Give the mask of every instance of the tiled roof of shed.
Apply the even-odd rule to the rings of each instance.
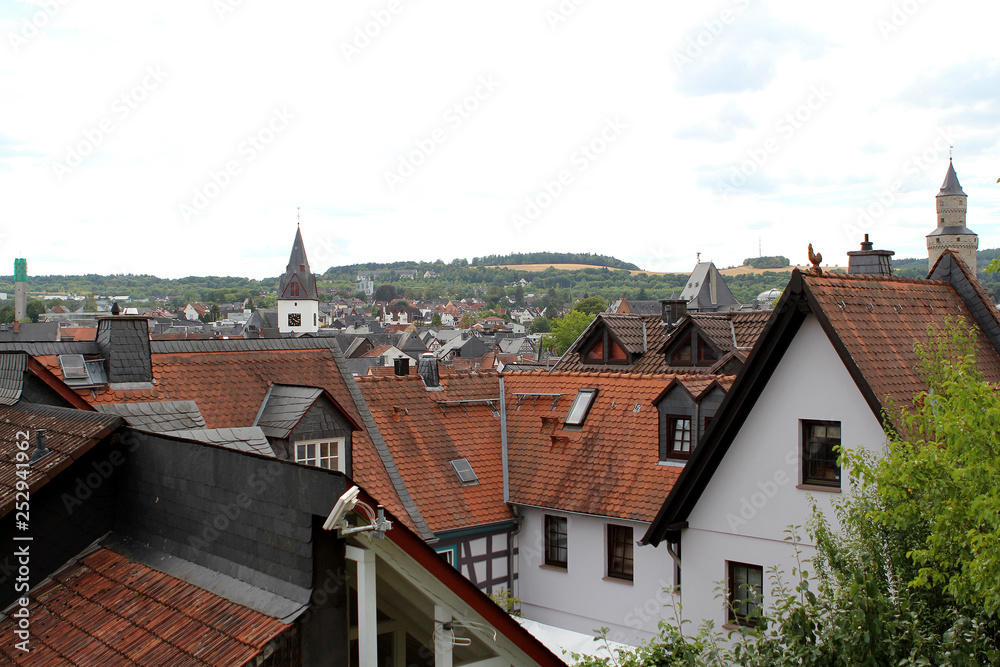
[[[500,419],[487,400],[492,400],[494,408],[499,411],[499,381],[496,373],[451,373],[440,376],[443,391],[428,392],[418,375],[361,378],[358,384],[397,466],[430,529],[436,532],[509,520],[513,517],[503,499],[503,484]],[[479,485],[462,485],[449,462],[461,458],[467,458],[479,480]]]
[[[32,494],[117,428],[123,421],[116,416],[67,408],[34,404],[21,401],[15,406],[0,406],[0,517],[5,515],[14,508],[16,482],[20,479],[17,470],[27,471],[26,481]],[[33,465],[18,467],[16,458],[19,431],[27,433],[28,447],[28,457],[34,452],[36,432],[40,429],[46,429],[46,446],[51,452]]]
[[[237,427],[238,428],[176,430],[165,434],[174,437],[183,438],[225,447],[231,449],[275,457],[274,452],[263,431],[258,427]]]
[[[0,654],[9,665],[144,665],[148,666],[207,665],[226,667],[246,664],[291,626],[127,558],[107,548],[97,548],[40,584],[30,595],[31,649],[27,654],[14,648],[13,618],[0,621]]]
[[[949,282],[867,275],[829,274],[822,276],[802,275],[809,293],[819,302],[823,312],[877,398],[884,403],[886,396],[891,396],[898,406],[905,404],[927,386],[916,369],[918,360],[914,347],[915,343],[927,341],[929,325],[943,331],[949,320],[964,320],[971,331],[979,330],[971,313]],[[981,331],[978,337],[978,366],[987,381],[1000,383],[1000,357]]]
[[[639,521],[651,521],[681,471],[679,467],[659,465],[658,413],[653,403],[673,381],[683,383],[695,397],[718,378],[712,376],[622,373],[538,372],[506,375],[506,388],[511,502]],[[598,393],[580,430],[565,429],[563,423],[577,392],[584,388],[598,388]],[[724,389],[732,378],[722,378]],[[545,394],[562,394],[557,399]]]

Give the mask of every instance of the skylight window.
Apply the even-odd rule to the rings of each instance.
[[[582,426],[597,394],[597,388],[587,388],[579,390],[569,410],[564,423],[567,426]]]
[[[479,482],[478,478],[467,459],[464,458],[450,461],[450,462],[462,484],[465,485],[478,484]]]
[[[65,379],[89,379],[89,375],[86,368],[83,355],[77,354],[71,354],[67,355],[60,355],[59,358],[60,365]]]

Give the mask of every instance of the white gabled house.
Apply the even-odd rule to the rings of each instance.
[[[978,332],[978,366],[989,381],[1000,381],[1000,318],[983,288],[957,253],[947,249],[933,268],[929,279],[909,279],[874,273],[813,275],[796,271],[736,381],[642,541],[671,551],[680,563],[683,616],[691,621],[713,620],[717,628],[740,624],[754,602],[744,583],[757,588],[767,606],[771,586],[767,570],[778,565],[788,581],[796,560],[795,548],[784,540],[788,527],[805,525],[810,513],[811,496],[832,520],[831,501],[850,488],[852,481],[840,471],[834,446],[884,451],[886,441],[882,419],[891,399],[896,406],[906,405],[927,388],[917,372],[914,344],[928,339],[928,325],[943,328],[952,320]],[[803,558],[814,552],[803,529],[798,531]],[[736,610],[715,595],[719,581]],[[887,251],[872,251],[868,245],[854,255],[873,256]]]

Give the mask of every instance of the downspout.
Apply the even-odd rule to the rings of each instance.
[[[508,458],[507,421],[504,378],[501,374],[499,378],[500,400],[500,417],[501,439],[502,468],[503,488],[503,499],[505,503],[509,503],[509,481]]]
[[[675,563],[678,568],[682,568],[681,559],[680,555],[675,551],[674,546],[675,545],[668,540],[664,540],[668,553]]]

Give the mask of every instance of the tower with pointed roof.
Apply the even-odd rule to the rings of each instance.
[[[288,265],[280,280],[278,298],[278,324],[280,333],[315,333],[319,327],[319,299],[315,276],[311,273],[302,238],[300,228],[297,228]]]
[[[926,237],[930,269],[934,266],[946,248],[954,249],[975,274],[977,269],[978,236],[966,226],[967,204],[967,196],[962,189],[950,158],[949,167],[943,184],[936,198],[936,214],[938,225],[936,229]]]

